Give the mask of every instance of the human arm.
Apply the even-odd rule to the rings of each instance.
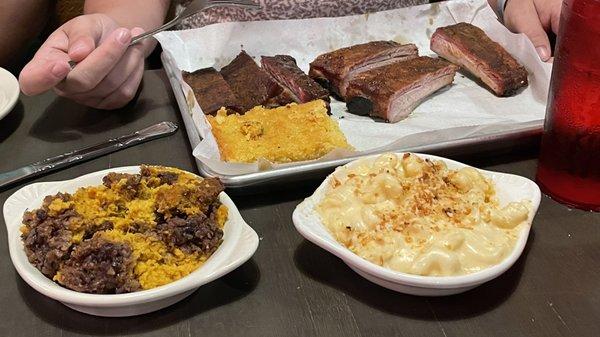
[[[152,1],[142,0],[131,0],[127,1],[119,0],[86,0],[84,8],[84,14],[103,14],[109,16],[121,26],[131,29],[138,27],[146,31],[156,28],[162,24],[169,7],[170,0],[156,0]],[[151,53],[157,42],[153,39],[149,39],[150,43],[147,44],[145,50],[147,54]]]
[[[2,39],[0,39],[0,66],[6,66],[11,63],[20,56],[29,41],[36,37],[43,29],[47,21],[47,12],[51,4],[46,0],[2,0],[0,3],[0,32],[2,32]]]
[[[69,21],[52,33],[33,58],[24,68],[19,79],[22,91],[29,95],[35,95],[53,88],[58,94],[85,105],[103,109],[111,109],[122,107],[134,97],[142,77],[145,57],[154,49],[156,42],[148,39],[128,48],[131,37],[140,34],[146,30],[159,26],[164,20],[170,1],[166,0],[155,0],[151,1],[141,0],[86,0],[84,14]],[[78,62],[77,66],[71,71],[68,61]]]
[[[552,53],[548,36],[548,32],[558,33],[559,22],[562,0],[506,0],[503,19],[504,23],[509,30],[518,33],[524,33],[532,42],[535,47],[538,54],[543,61],[550,60]],[[495,10],[498,8],[498,0],[488,0],[491,7]]]

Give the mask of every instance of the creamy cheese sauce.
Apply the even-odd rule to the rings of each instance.
[[[473,168],[449,170],[442,161],[431,162],[414,155],[398,156],[394,154],[385,154],[373,161],[365,160],[352,168],[340,167],[333,175],[329,188],[317,209],[325,225],[338,241],[358,255],[381,266],[406,273],[431,276],[446,276],[468,274],[496,265],[508,256],[514,247],[521,229],[526,226],[531,205],[529,201],[513,202],[506,205],[499,205],[493,183]]]

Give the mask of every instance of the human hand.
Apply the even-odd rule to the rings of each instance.
[[[508,0],[504,12],[504,23],[509,30],[518,33],[524,33],[532,42],[542,61],[550,61],[552,53],[548,36],[548,32],[558,33],[559,22],[562,3],[561,0]]]
[[[103,14],[91,14],[77,17],[69,21],[52,33],[31,60],[24,68],[19,77],[21,89],[26,95],[35,95],[53,88],[57,94],[71,99],[81,104],[102,109],[114,109],[124,106],[134,97],[143,75],[145,55],[151,49],[146,43],[152,43],[146,40],[128,48],[132,36],[144,33],[142,28],[129,29],[120,27],[113,19]],[[74,69],[70,68],[68,61],[73,61],[78,63]]]

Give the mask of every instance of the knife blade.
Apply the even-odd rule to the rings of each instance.
[[[130,147],[141,143],[173,134],[177,131],[178,127],[175,123],[164,121],[129,134],[115,138],[110,139],[104,142],[84,148],[65,153],[57,156],[45,159],[5,173],[0,173],[0,189],[27,178],[58,170],[75,164]]]

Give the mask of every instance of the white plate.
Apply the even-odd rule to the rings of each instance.
[[[512,266],[522,253],[528,238],[532,221],[539,206],[541,195],[539,187],[532,181],[526,178],[514,175],[482,170],[478,170],[485,176],[491,179],[495,184],[499,202],[503,205],[511,201],[531,200],[532,206],[527,222],[522,231],[511,254],[499,264],[475,273],[465,275],[436,277],[415,275],[400,272],[385,268],[368,261],[355,254],[338,242],[329,232],[322,222],[320,217],[316,211],[316,207],[321,201],[329,188],[332,175],[328,176],[311,197],[307,198],[297,206],[293,214],[293,221],[296,228],[305,238],[342,259],[348,265],[361,276],[377,284],[395,291],[409,294],[425,296],[440,296],[461,293],[496,278]],[[458,169],[469,166],[452,160],[435,156],[423,154],[416,154],[421,157],[445,162],[449,169]],[[380,155],[374,155],[348,163],[345,167],[353,167],[360,161],[373,161]]]
[[[18,81],[11,73],[4,69],[0,67],[0,119],[6,116],[12,109],[15,105],[18,99],[20,91]]]
[[[234,203],[224,192],[220,194],[220,200],[229,210],[228,218],[224,226],[223,242],[205,264],[187,276],[166,285],[151,289],[131,293],[114,295],[87,294],[78,292],[62,287],[45,276],[28,261],[20,235],[21,219],[25,211],[40,207],[45,196],[63,192],[74,192],[77,188],[101,184],[103,176],[110,172],[127,173],[139,173],[139,166],[130,166],[105,170],[82,176],[68,181],[35,183],[21,188],[6,200],[3,211],[7,228],[10,255],[14,266],[22,278],[32,287],[41,293],[56,300],[78,311],[94,315],[116,317],[137,315],[155,311],[175,303],[189,295],[201,286],[214,280],[237,268],[252,256],[258,247],[258,237],[254,230],[245,223]]]

